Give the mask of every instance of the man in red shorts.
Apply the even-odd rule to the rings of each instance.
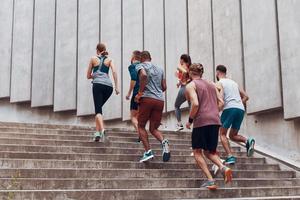
[[[141,58],[142,64],[137,65],[136,69],[139,77],[140,85],[139,91],[135,99],[139,104],[138,129],[140,138],[143,143],[145,150],[143,156],[140,160],[140,162],[144,162],[154,157],[154,155],[150,147],[148,138],[148,134],[145,128],[148,121],[150,121],[149,129],[151,133],[157,140],[161,142],[163,151],[163,161],[165,162],[169,161],[170,157],[169,143],[167,139],[164,139],[163,135],[158,129],[161,123],[162,116],[164,105],[164,94],[163,94],[166,90],[166,81],[164,71],[163,69],[151,63],[151,54],[147,51],[143,51],[141,54]]]

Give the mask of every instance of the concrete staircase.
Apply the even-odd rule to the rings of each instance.
[[[236,145],[233,147],[238,157],[238,163],[232,167],[234,171],[234,182],[225,186],[221,175],[217,176],[218,189],[215,193],[199,187],[205,178],[195,164],[194,159],[190,155],[190,133],[181,133],[165,132],[165,136],[170,140],[172,152],[171,162],[162,163],[160,144],[152,138],[150,140],[156,156],[150,163],[142,164],[137,162],[143,151],[142,145],[135,142],[137,135],[131,131],[119,129],[108,130],[107,139],[104,143],[94,143],[91,137],[93,128],[87,127],[43,125],[0,123],[0,199],[6,200],[19,199],[48,199],[69,200],[78,199],[82,200],[93,199],[97,200],[126,199],[145,199],[149,200],[164,199],[212,199],[216,198],[233,199],[300,199],[300,181],[296,172],[258,155],[252,158],[247,158],[244,148]],[[221,156],[224,149],[220,147]]]

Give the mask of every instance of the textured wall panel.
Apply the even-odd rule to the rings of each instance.
[[[33,26],[33,0],[15,0],[14,19],[14,25],[12,55],[11,90],[11,102],[20,102],[29,101],[31,98],[31,82],[32,60],[32,48]]]
[[[174,75],[178,66],[180,55],[187,52],[187,9],[186,0],[177,0],[175,4],[173,0],[165,0],[165,31],[166,39],[165,37],[166,47],[166,75],[168,88],[167,93],[167,111],[171,111],[174,110],[174,105],[177,94],[178,89],[176,87],[177,79]]]
[[[227,1],[219,0],[212,0],[213,10],[213,20],[214,42],[215,65],[224,64],[228,69],[228,76],[234,79],[238,83],[242,86],[244,85],[243,80],[242,44],[241,29],[240,0],[225,0]]]
[[[101,7],[102,9],[101,14],[101,41],[107,44],[107,47],[111,57],[118,70],[119,87],[121,91],[122,82],[121,84],[122,76],[122,64],[121,59],[122,55],[121,44],[122,46],[121,17],[121,11],[122,9],[121,4],[121,0],[101,0]],[[117,97],[114,92],[104,107],[104,111],[105,119],[121,118],[122,108],[122,97],[120,93]],[[112,74],[110,74],[111,79],[113,80]]]
[[[202,63],[205,69],[204,78],[211,80],[214,80],[213,71],[214,71],[213,60],[213,54],[212,31],[212,26],[211,5],[211,1],[207,0],[188,0],[188,6],[189,28],[189,52],[193,62],[198,62]]]
[[[277,33],[275,1],[273,0],[266,0],[262,1],[258,0],[253,0],[251,1],[242,1],[243,27],[244,44],[245,64],[245,79],[247,91],[250,97],[250,100],[248,106],[248,113],[251,113],[269,110],[278,108],[282,106],[280,75],[280,70],[278,54],[278,48]]]
[[[79,0],[78,21],[78,70],[77,83],[78,81],[77,90],[77,115],[81,116],[86,115],[94,114],[94,106],[92,94],[92,87],[91,80],[87,80],[86,75],[88,65],[91,57],[96,55],[96,46],[99,41],[99,29],[100,25],[99,0]]]
[[[143,46],[143,17],[142,0],[124,0],[123,3],[123,73],[122,71],[123,77],[123,84],[122,82],[123,88],[123,120],[126,120],[130,118],[130,102],[125,99],[128,92],[130,81],[130,76],[128,71],[128,67],[130,64],[131,55],[134,50],[142,50]]]
[[[300,69],[299,65],[300,61],[300,14],[300,1],[296,0],[278,0],[278,10],[279,32],[280,38],[281,60],[282,81],[283,91],[284,115],[285,119],[300,117],[300,106],[294,106],[299,104],[300,100],[300,91],[298,87],[298,81],[300,73]]]
[[[9,97],[10,95],[10,80],[11,58],[11,45],[12,39],[13,9],[13,1],[11,0],[3,0],[1,1],[0,12],[0,42],[1,46],[0,53],[0,98],[5,97]]]
[[[165,62],[164,43],[165,39],[164,38],[164,1],[162,0],[144,0],[144,49],[149,51],[151,54],[152,58],[152,62],[162,68],[165,69]]]
[[[54,111],[61,111],[72,110],[76,109],[76,70],[77,40],[77,0],[67,0],[63,1],[57,0],[56,21],[56,33],[55,72],[54,95]]]
[[[40,106],[44,106],[53,105],[53,96],[54,74],[54,48],[55,26],[55,1],[51,0],[39,0],[35,2],[34,29],[34,44],[33,49],[32,82],[31,106],[35,107]]]

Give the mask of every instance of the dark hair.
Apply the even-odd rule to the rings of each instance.
[[[201,76],[204,72],[204,68],[202,64],[200,63],[194,63],[190,66],[189,70],[190,72],[196,75],[200,75]]]
[[[223,65],[218,65],[216,68],[216,70],[221,72],[225,74],[227,73],[227,68]]]
[[[189,68],[192,64],[191,57],[187,54],[182,54],[180,57],[180,59],[184,61],[186,64],[187,62],[187,64]]]
[[[142,51],[141,53],[141,57],[142,61],[148,60],[151,61],[152,57],[151,59],[151,55],[149,51]]]
[[[106,45],[103,43],[98,43],[96,49],[100,52],[102,56],[104,56],[108,55],[108,52],[106,50]]]
[[[134,50],[136,51],[132,51],[134,52],[132,53],[135,60],[140,61],[141,61],[141,51],[137,50]]]

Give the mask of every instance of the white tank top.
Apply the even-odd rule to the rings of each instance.
[[[225,78],[226,79],[222,79],[219,81],[223,87],[224,91],[224,109],[236,108],[240,109],[245,110],[244,105],[243,105],[239,90],[239,87],[237,83],[231,79]]]

